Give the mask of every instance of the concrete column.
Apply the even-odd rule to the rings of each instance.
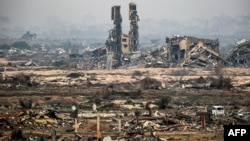
[[[172,59],[171,50],[171,46],[168,42],[167,46],[168,48],[168,59],[171,63]]]

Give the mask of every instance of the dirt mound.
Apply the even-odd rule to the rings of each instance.
[[[86,126],[85,126],[81,132],[84,133],[92,132],[97,130],[97,124],[95,123],[90,123]],[[103,124],[100,124],[100,131],[103,132],[111,132],[112,130],[107,126]]]
[[[143,79],[140,81],[141,86],[145,89],[155,88],[159,86],[161,86],[161,81],[158,80],[154,78],[147,77]]]
[[[66,77],[77,78],[81,76],[83,76],[83,74],[77,73],[71,73]]]

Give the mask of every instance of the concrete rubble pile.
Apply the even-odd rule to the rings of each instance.
[[[212,68],[216,66],[217,62],[217,61],[221,61],[225,64],[229,64],[229,62],[227,61],[216,52],[210,49],[209,47],[205,46],[203,42],[199,42],[193,49],[188,52],[186,57],[182,63],[179,65],[182,67],[199,67]]]
[[[154,78],[146,77],[140,81],[141,87],[145,89],[161,89],[166,87],[165,84],[158,80]]]
[[[28,111],[21,112],[11,116],[12,115],[5,115],[9,117],[12,124],[12,126],[17,125],[23,126],[24,127],[28,127],[44,129],[49,128],[53,126],[54,127],[59,128],[60,124],[61,126],[65,123],[62,122],[67,119],[67,116],[51,110],[49,110],[41,112],[37,112],[30,110],[26,110]]]
[[[212,68],[216,66],[220,63],[229,66],[236,63],[243,65],[249,65],[249,58],[247,55],[249,52],[249,41],[245,40],[237,43],[237,48],[225,59],[220,55],[219,50],[219,40],[217,39],[213,40],[209,39],[199,38],[188,36],[183,36],[175,35],[171,37],[166,37],[165,45],[151,52],[150,51],[142,52],[139,49],[139,36],[138,23],[140,20],[137,12],[137,8],[135,3],[129,3],[129,10],[130,30],[128,35],[122,32],[122,26],[121,6],[117,5],[111,8],[111,18],[113,21],[114,27],[109,31],[109,35],[106,41],[105,46],[96,48],[91,52],[93,53],[92,58],[84,59],[85,64],[82,66],[88,66],[87,70],[88,69],[106,69],[110,70],[112,68],[126,68],[149,67],[199,67]],[[237,57],[235,60],[235,55]]]
[[[159,48],[151,52],[147,51],[148,52],[139,52],[141,51],[132,52],[129,54],[123,54],[118,58],[113,56],[113,68],[123,68],[146,67],[192,67],[196,68],[198,67],[211,68],[215,67],[219,62],[227,66],[232,65],[231,60],[227,59],[220,55],[219,50],[219,43],[218,39],[214,40],[206,39],[199,38],[186,36],[182,37],[178,36],[174,36],[171,38],[166,37],[166,45]],[[104,52],[101,57],[96,51],[93,52],[99,63],[99,68],[105,68],[106,61],[105,58],[106,56]],[[120,62],[120,66],[114,66],[116,62]],[[248,62],[243,60],[246,64]],[[94,67],[97,68],[97,66]]]
[[[155,60],[147,63],[147,64],[152,66],[153,67],[199,67],[212,68],[216,66],[218,62],[220,62],[226,65],[227,65],[231,64],[219,54],[219,43],[218,39],[214,40],[198,38],[194,37],[184,36],[185,37],[178,36],[174,36],[170,38],[166,37],[166,46],[156,50],[150,54],[152,55],[150,57],[149,55],[144,59],[146,60],[150,60],[148,59]]]
[[[227,65],[230,63],[219,55],[219,43],[218,39],[214,40],[198,38],[195,37],[174,35],[172,38],[166,37],[166,45],[152,52],[146,52],[146,53],[139,51],[139,38],[138,23],[140,19],[137,12],[137,8],[135,3],[129,3],[129,10],[130,30],[128,35],[122,32],[122,18],[120,10],[121,6],[117,5],[112,7],[111,14],[111,19],[113,20],[114,28],[109,31],[109,35],[107,39],[104,47],[99,47],[93,51],[93,57],[98,58],[103,58],[103,56],[106,56],[106,63],[102,59],[97,59],[101,67],[106,65],[106,69],[115,68],[129,68],[145,66],[148,67],[205,67],[210,68],[215,66],[217,62],[221,62]]]
[[[237,42],[236,43],[236,47],[231,50],[227,55],[225,58],[230,62],[231,62],[233,66],[238,67],[245,67],[250,66],[250,41],[245,39],[243,39]]]

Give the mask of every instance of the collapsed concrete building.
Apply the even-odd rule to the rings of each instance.
[[[214,40],[206,39],[202,39],[193,37],[185,36],[182,37],[178,36],[174,36],[171,38],[166,37],[166,41],[168,49],[168,60],[170,61],[174,61],[179,62],[186,57],[188,52],[194,48],[199,42],[203,42],[203,43],[214,51],[219,52],[219,43],[218,39]]]
[[[128,55],[132,53],[133,52],[138,51],[139,37],[138,26],[139,16],[137,15],[136,4],[134,3],[129,3],[129,11],[130,29],[129,34],[124,34],[122,31],[122,17],[120,11],[121,6],[113,6],[111,9],[111,19],[113,20],[114,28],[109,31],[109,35],[108,38],[105,43],[107,52],[113,52],[114,54],[114,59],[118,60],[116,65],[119,66],[121,65],[121,60],[123,55]]]
[[[219,52],[219,40],[217,39],[213,40],[194,37],[188,36],[174,36],[170,38],[166,36],[166,45],[156,49],[152,52],[145,52],[141,53],[140,51],[133,50],[132,43],[127,40],[132,40],[130,35],[121,34],[121,38],[122,36],[121,49],[119,53],[114,47],[114,51],[109,51],[105,52],[104,49],[100,49],[100,48],[95,51],[95,54],[105,53],[106,56],[112,52],[115,57],[113,57],[113,61],[109,60],[109,62],[113,62],[113,64],[117,64],[117,60],[121,60],[119,67],[135,67],[139,66],[152,67],[198,67],[212,68],[220,64],[224,64],[225,66],[229,66],[233,63],[221,56]]]
[[[243,39],[237,42],[236,43],[236,47],[231,50],[227,55],[225,58],[230,62],[231,62],[233,66],[238,67],[243,67],[250,66],[250,41],[245,39]]]
[[[205,39],[187,36],[174,36],[170,38],[166,36],[166,48],[165,59],[173,66],[178,66],[182,67],[187,66],[194,67],[198,66],[202,66],[211,67],[209,66],[214,65],[218,62],[221,62],[225,64],[229,64],[229,62],[222,57],[219,53],[219,40],[217,39],[213,40],[209,39]]]
[[[236,63],[243,65],[249,65],[249,57],[246,57],[248,53],[244,53],[249,46],[249,41],[243,43],[239,45],[237,45],[237,49],[234,50],[235,53],[231,53],[231,56],[237,56],[237,58],[228,56],[226,59],[220,55],[219,48],[220,43],[218,39],[207,39],[188,36],[183,36],[175,35],[171,37],[166,37],[166,45],[151,52],[147,52],[143,53],[139,51],[139,40],[138,23],[140,20],[137,11],[135,3],[129,3],[129,10],[130,30],[128,34],[124,34],[122,31],[122,18],[120,10],[122,8],[118,5],[111,7],[111,18],[113,21],[114,27],[109,31],[109,35],[105,43],[105,46],[97,49],[93,51],[93,57],[99,58],[103,58],[101,63],[106,63],[106,69],[110,70],[111,68],[126,67],[135,67],[139,66],[154,67],[198,67],[213,68],[219,64],[223,64],[226,66],[231,66]],[[102,57],[106,56],[107,60]]]

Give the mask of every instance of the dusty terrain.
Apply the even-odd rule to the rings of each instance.
[[[146,68],[132,69],[122,70],[120,69],[108,71],[106,70],[50,70],[38,69],[34,70],[32,69],[21,70],[17,70],[9,71],[6,73],[9,77],[15,75],[19,73],[24,73],[33,76],[33,80],[34,79],[42,84],[43,84],[52,80],[56,80],[57,79],[61,80],[61,84],[68,85],[67,80],[71,79],[66,77],[65,76],[71,73],[81,73],[85,75],[85,77],[79,77],[79,79],[86,80],[86,78],[91,76],[96,78],[91,82],[95,83],[105,84],[114,83],[120,83],[133,82],[137,80],[140,80],[148,76],[149,77],[155,78],[165,83],[170,82],[182,80],[196,79],[201,76],[206,77],[210,77],[217,76],[213,69],[196,68],[192,69],[188,68]],[[250,68],[223,68],[223,72],[224,76],[229,77],[233,80],[233,85],[239,85],[245,83],[245,81],[250,80]],[[188,72],[184,74],[179,74],[175,72],[182,71]]]
[[[210,77],[217,77],[216,73],[213,69],[208,70],[199,68],[193,69],[187,68],[183,69],[175,68],[144,68],[124,70],[69,70],[51,69],[47,70],[43,68],[17,69],[7,69],[6,76],[13,76],[22,73],[31,77],[31,81],[40,84],[32,87],[15,87],[7,88],[10,84],[1,84],[0,96],[1,110],[2,117],[7,112],[15,114],[19,111],[23,112],[25,109],[19,106],[19,101],[29,99],[36,103],[36,109],[55,109],[55,107],[47,106],[51,103],[60,103],[68,106],[61,111],[70,111],[70,106],[75,103],[81,105],[80,112],[91,111],[93,100],[99,99],[101,101],[97,108],[100,112],[112,110],[120,111],[129,113],[135,110],[122,107],[117,100],[123,100],[128,103],[132,99],[132,107],[142,102],[155,101],[159,100],[163,96],[170,96],[172,100],[170,107],[159,111],[166,114],[171,114],[180,111],[191,111],[192,107],[199,106],[205,106],[211,104],[218,104],[230,107],[237,105],[236,111],[242,108],[249,111],[250,99],[250,94],[249,87],[240,87],[240,91],[229,90],[225,89],[220,90],[212,89],[183,89],[180,82],[185,83],[189,81],[198,79],[201,76],[205,78]],[[214,130],[200,129],[200,126],[192,126],[186,130],[181,127],[173,130],[161,131],[157,132],[157,136],[170,140],[223,140],[223,128],[216,127]],[[250,68],[223,68],[223,76],[231,78],[233,84],[236,89],[250,79]],[[146,77],[154,78],[167,85],[161,89],[142,89],[138,83]],[[95,129],[89,128],[88,119],[80,118],[82,123],[78,130],[80,135],[91,135],[96,136],[95,131],[88,131]],[[24,126],[24,133],[36,132],[50,135],[50,132],[45,132],[41,129],[31,130],[29,126]],[[4,129],[2,140],[11,135],[11,129]],[[67,128],[56,129],[59,134],[65,134],[64,132]],[[106,89],[112,84],[113,94]],[[67,77],[71,73],[80,75],[77,77]],[[135,117],[124,117],[124,122]],[[110,107],[105,107],[109,103],[116,103]],[[144,134],[150,137],[150,132],[148,131]],[[66,133],[73,138],[74,133]],[[227,114],[233,112],[228,110]],[[207,127],[212,128],[213,124]],[[142,109],[144,112],[148,110]]]

